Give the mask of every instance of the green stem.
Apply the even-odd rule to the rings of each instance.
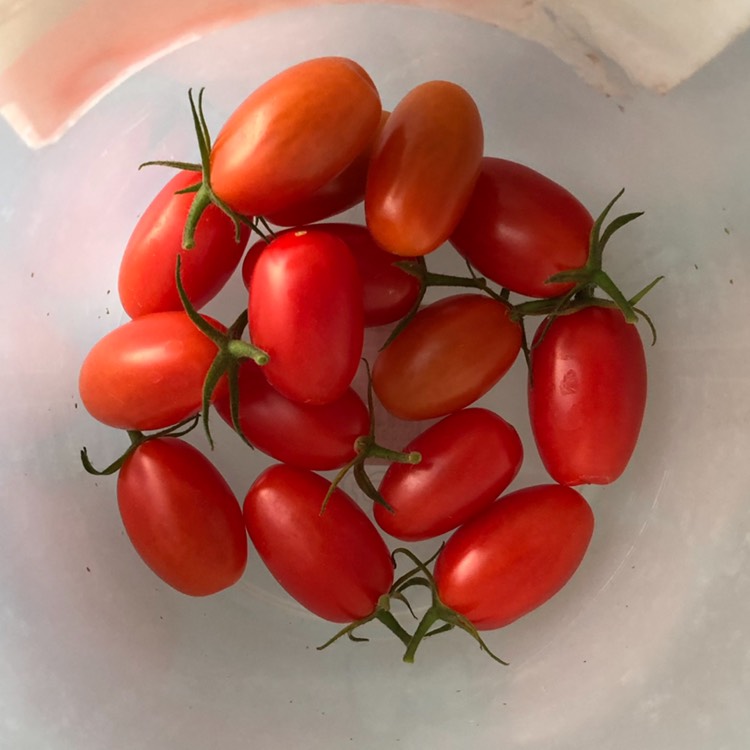
[[[405,652],[403,656],[403,661],[407,663],[414,663],[415,655],[419,645],[435,623],[441,619],[440,613],[436,607],[432,606],[426,611],[408,644]]]

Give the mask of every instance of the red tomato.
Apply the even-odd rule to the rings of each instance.
[[[317,222],[345,211],[360,203],[364,200],[366,182],[371,156],[378,136],[390,113],[384,110],[381,115],[380,123],[371,141],[347,168],[312,194],[307,199],[284,210],[264,216],[268,221],[278,226],[293,227]]]
[[[339,399],[350,385],[358,368],[363,346],[363,321],[362,284],[354,258],[343,241],[321,231],[300,230],[284,234],[273,241],[262,251],[253,271],[249,295],[249,327],[253,343],[268,353],[270,360],[263,370],[270,384],[288,398],[302,403],[323,404]]]
[[[511,291],[534,297],[550,297],[563,294],[572,288],[572,283],[546,283],[551,276],[562,271],[580,268],[588,260],[589,240],[594,221],[587,209],[567,190],[547,177],[521,164],[493,157],[483,157],[481,172],[462,218],[451,237],[451,243],[484,275]]]
[[[470,408],[453,413],[429,428],[409,443],[403,452],[418,451],[423,459],[416,465],[394,463],[389,467],[379,487],[380,494],[393,508],[392,512],[377,503],[374,508],[375,520],[384,531],[402,540],[413,541],[434,537],[456,528],[494,501],[508,486],[518,473],[523,459],[522,445],[516,430],[497,414],[483,408]]]
[[[450,537],[435,563],[434,575],[438,593],[443,603],[468,619],[479,631],[503,627],[546,602],[566,584],[581,563],[593,534],[594,516],[586,500],[574,489],[557,485],[540,485],[516,491],[501,498],[461,527]]]
[[[540,339],[545,324],[539,327],[532,350],[529,402],[532,429],[541,458],[551,477],[562,485],[610,484],[622,474],[634,450],[641,427],[647,396],[647,371],[642,341],[635,325],[627,323],[619,310],[594,307],[554,319]]]
[[[112,331],[97,342],[84,360],[79,375],[79,390],[84,406],[94,418],[113,427],[141,431],[161,429],[177,423],[200,411],[204,378],[218,351],[217,346],[197,328],[184,312],[171,311],[155,313],[137,318]],[[211,324],[222,328],[214,319],[204,316]]]
[[[272,214],[305,200],[346,168],[370,143],[379,125],[382,110],[379,96],[371,80],[358,64],[341,57],[322,57],[297,64],[279,73],[249,95],[230,117],[218,135],[211,151],[210,164],[211,185],[215,194],[236,211],[251,216]]]
[[[255,447],[279,461],[300,467],[321,471],[341,467],[355,456],[354,440],[369,432],[369,413],[361,398],[350,388],[336,401],[321,406],[302,404],[287,399],[267,382],[260,367],[247,359],[240,365],[239,380],[239,395],[240,425],[245,436]],[[222,381],[213,404],[223,419],[231,425],[229,392],[226,381]]]
[[[379,244],[390,252],[405,256],[422,256],[434,250],[448,239],[458,223],[470,197],[480,169],[484,139],[480,113],[472,97],[461,86],[445,81],[431,81],[413,88],[395,108],[383,129],[372,155],[365,193],[365,210],[368,227]]]
[[[280,464],[266,469],[252,485],[245,499],[244,514],[247,530],[259,555],[281,586],[295,599],[319,617],[336,622],[351,622],[369,616],[376,608],[379,597],[388,592],[393,582],[393,567],[388,549],[372,522],[357,504],[339,488],[335,490],[323,514],[320,508],[330,484],[325,478],[306,470]]]
[[[221,290],[238,265],[249,236],[249,228],[243,226],[239,242],[235,240],[234,224],[218,207],[211,205],[203,213],[196,229],[194,247],[189,251],[182,251],[182,233],[194,195],[174,193],[201,180],[200,173],[184,171],[176,175],[159,193],[140,218],[128,242],[121,262],[118,281],[119,295],[124,309],[131,319],[154,312],[183,309],[175,282],[176,257],[181,256],[181,280],[188,297],[195,308],[200,309]]]
[[[512,365],[520,351],[521,327],[510,318],[508,308],[500,302],[480,294],[461,294],[442,299],[420,310],[399,335],[378,356],[373,367],[372,378],[374,392],[387,410],[399,418],[412,420],[427,419],[446,415],[469,405],[490,390]]]
[[[126,460],[119,473],[117,489],[119,509],[127,533],[136,551],[157,576],[182,593],[197,596],[213,594],[234,584],[244,572],[247,559],[247,539],[240,506],[230,487],[215,467],[199,450],[178,438],[155,438],[142,443]]]

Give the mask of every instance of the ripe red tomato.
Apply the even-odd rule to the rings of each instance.
[[[647,393],[647,371],[642,341],[635,325],[627,323],[619,309],[590,307],[574,313],[557,317],[545,331],[545,323],[539,328],[532,349],[529,405],[532,429],[541,458],[551,477],[562,485],[610,484],[623,473],[635,448],[644,415]]]
[[[431,81],[413,88],[395,108],[382,130],[371,159],[365,194],[365,212],[368,226],[378,244],[393,253],[405,256],[422,256],[434,250],[448,239],[459,221],[469,199],[480,170],[484,139],[480,113],[472,97],[461,86],[445,81]]]
[[[547,177],[524,165],[493,157],[483,157],[481,170],[471,197],[461,220],[451,236],[451,244],[483,274],[511,291],[534,297],[550,297],[563,294],[572,288],[572,283],[546,283],[551,276],[562,271],[581,268],[588,260],[589,238],[594,222],[588,210],[567,190]]]
[[[470,408],[453,413],[429,428],[409,443],[403,452],[416,451],[423,457],[417,465],[392,463],[380,483],[379,492],[392,508],[392,512],[377,503],[374,508],[375,520],[384,531],[402,540],[413,541],[434,537],[456,528],[494,501],[508,486],[518,473],[523,459],[523,448],[516,430],[497,414],[482,408]]]
[[[250,94],[229,118],[217,136],[210,155],[211,185],[215,194],[236,211],[251,216],[273,214],[306,199],[350,165],[372,140],[379,124],[382,110],[379,95],[370,78],[357,63],[340,57],[323,57],[302,62],[279,73]]]
[[[351,208],[364,200],[366,182],[371,156],[378,137],[390,113],[384,110],[381,114],[380,123],[370,142],[349,166],[303,201],[280,211],[264,216],[269,222],[278,226],[291,227],[314,223],[333,216]]]
[[[186,594],[197,596],[213,594],[234,584],[244,572],[247,559],[247,538],[240,506],[230,487],[216,468],[199,450],[178,438],[165,438],[146,440],[129,455],[120,470],[117,487],[118,503],[125,529],[136,551],[153,572],[172,587]]]
[[[374,364],[372,378],[374,392],[387,410],[399,418],[412,420],[427,419],[446,415],[469,405],[490,390],[512,365],[521,349],[521,327],[510,318],[508,308],[500,302],[480,294],[461,294],[442,299],[420,310],[399,335],[378,356]]]
[[[181,281],[188,297],[195,308],[200,309],[220,291],[239,264],[249,237],[249,228],[241,227],[240,241],[236,241],[233,223],[218,207],[211,205],[203,213],[196,229],[194,247],[189,251],[182,251],[182,233],[193,198],[193,194],[174,194],[179,190],[199,182],[201,178],[198,172],[182,171],[175,176],[157,195],[140,218],[128,242],[120,265],[118,282],[119,296],[126,313],[132,318],[155,312],[183,309],[175,281],[176,259],[181,255]]]
[[[324,404],[339,399],[351,384],[358,367],[362,351],[364,331],[363,322],[362,281],[351,253],[343,241],[322,231],[300,230],[284,234],[271,242],[260,254],[252,275],[249,296],[249,329],[254,344],[268,353],[270,359],[263,371],[270,383],[287,398],[303,403]]]
[[[450,537],[435,563],[434,576],[439,597],[443,603],[468,619],[479,631],[503,627],[543,604],[562,588],[580,565],[593,534],[594,516],[586,500],[574,489],[557,485],[538,485],[513,492],[501,498],[461,527]]]
[[[388,549],[375,527],[361,508],[341,489],[335,489],[323,514],[320,508],[330,484],[325,478],[306,470],[280,464],[266,469],[250,488],[244,503],[244,516],[249,535],[259,555],[281,586],[295,599],[319,617],[336,622],[351,622],[368,616],[375,611],[379,597],[388,592],[393,582],[393,566]]]
[[[255,447],[279,461],[303,468],[323,471],[341,467],[355,456],[354,440],[369,431],[369,413],[361,398],[349,387],[338,400],[324,405],[301,404],[287,399],[268,383],[260,367],[249,359],[240,364],[239,379],[239,409],[240,425],[245,436]],[[221,381],[213,404],[223,419],[231,425],[231,414],[227,381]]]
[[[83,362],[79,376],[79,390],[84,406],[94,418],[110,426],[124,429],[145,431],[166,428],[200,412],[204,379],[218,351],[217,346],[194,325],[185,312],[172,311],[155,313],[139,317],[113,330],[96,343]],[[212,325],[222,328],[217,321],[204,316]]]

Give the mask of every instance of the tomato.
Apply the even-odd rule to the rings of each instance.
[[[380,123],[371,140],[362,152],[352,161],[350,165],[304,200],[285,209],[265,216],[268,221],[278,226],[291,227],[318,222],[352,208],[364,200],[366,181],[371,157],[377,138],[390,113],[384,110],[381,114]]]
[[[497,414],[482,408],[470,408],[453,413],[429,428],[409,443],[403,452],[418,451],[422,460],[416,465],[394,463],[388,468],[378,490],[394,511],[377,504],[374,508],[375,519],[381,529],[402,540],[413,541],[434,537],[456,528],[495,500],[508,486],[518,473],[523,459],[522,445],[516,430]]]
[[[194,247],[189,251],[182,251],[182,233],[193,198],[192,194],[174,194],[179,190],[199,182],[201,178],[199,173],[182,171],[173,178],[157,195],[140,218],[128,242],[120,265],[118,282],[119,296],[126,313],[132,318],[155,312],[183,309],[175,282],[176,257],[181,256],[181,281],[188,297],[195,308],[200,309],[221,290],[240,262],[250,231],[248,227],[241,227],[240,240],[236,242],[233,222],[218,207],[211,205],[203,213],[196,229]]]
[[[383,405],[392,414],[403,419],[415,420],[439,417],[468,406],[492,388],[511,366],[517,357],[521,347],[521,327],[510,318],[508,308],[502,303],[484,295],[462,294],[445,298],[422,308],[395,339],[376,358],[372,373],[373,390]]]
[[[594,516],[586,500],[574,489],[557,485],[538,485],[507,494],[461,527],[450,537],[435,563],[434,576],[439,597],[443,603],[465,617],[479,630],[493,629],[505,626],[543,604],[562,588],[579,566],[589,545],[594,530]]]
[[[390,252],[405,256],[422,256],[434,250],[449,238],[459,221],[469,199],[480,170],[484,140],[480,113],[472,97],[461,86],[445,81],[431,81],[415,87],[399,102],[383,128],[371,159],[365,194],[365,209],[367,224],[376,241]]]
[[[247,559],[247,538],[240,506],[230,487],[216,468],[200,451],[180,439],[165,437],[145,441],[128,456],[119,473],[117,486],[118,504],[125,529],[136,551],[153,572],[172,587],[186,594],[197,596],[213,594],[234,584],[244,572]]]
[[[217,136],[210,155],[210,179],[213,192],[234,210],[250,216],[273,214],[305,200],[349,166],[372,140],[380,122],[382,110],[378,93],[369,77],[357,63],[340,57],[321,57],[297,64],[279,73],[250,94],[229,118]]]
[[[218,351],[217,346],[193,324],[185,312],[169,311],[141,316],[113,330],[96,343],[84,360],[79,375],[79,390],[84,406],[94,418],[110,426],[130,430],[155,430],[171,426],[199,412],[201,405],[203,381]],[[214,319],[204,316],[213,326],[222,327]]]
[[[246,360],[240,365],[239,380],[239,408],[240,425],[245,436],[255,447],[279,461],[314,470],[326,470],[341,467],[355,456],[354,440],[369,432],[369,413],[361,398],[349,387],[338,400],[324,405],[301,404],[287,399],[267,382],[260,367],[250,360]],[[231,416],[228,388],[223,380],[213,403],[223,419],[231,426]]]
[[[571,314],[560,316],[551,323],[544,334],[545,324],[539,327],[532,349],[531,380],[528,392],[532,431],[542,460],[551,477],[562,485],[610,484],[623,473],[635,448],[644,415],[647,393],[647,370],[642,341],[635,325],[627,323],[619,309],[590,307]]]
[[[253,271],[249,294],[249,329],[254,344],[268,353],[270,360],[263,370],[270,384],[288,398],[303,403],[324,404],[339,399],[351,384],[358,367],[362,351],[364,331],[363,321],[362,284],[353,256],[343,241],[322,231],[301,230],[284,234],[274,240],[262,251]]]
[[[266,469],[250,488],[244,503],[244,517],[248,533],[259,555],[278,582],[293,598],[319,617],[336,622],[353,622],[375,612],[379,597],[388,592],[393,580],[393,566],[387,546],[366,513],[339,487],[333,493],[324,512],[320,510],[330,482],[313,472],[281,464]]]
[[[451,244],[483,274],[509,290],[532,297],[550,297],[563,294],[572,288],[572,283],[546,283],[550,277],[562,271],[580,268],[588,260],[589,238],[593,225],[593,218],[585,207],[565,188],[531,168],[508,160],[484,156],[481,170],[472,195],[461,220],[451,236]]]

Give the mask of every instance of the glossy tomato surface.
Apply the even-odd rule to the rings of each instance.
[[[359,436],[366,435],[369,429],[369,411],[358,394],[350,388],[337,400],[324,405],[308,405],[289,400],[268,383],[260,367],[247,359],[239,368],[239,411],[240,425],[244,435],[255,447],[279,461],[299,467],[322,471],[340,467],[355,456],[354,442]],[[228,388],[224,380],[217,390],[214,402],[215,407],[223,419],[231,425],[231,414]]]
[[[624,472],[635,448],[644,415],[647,395],[647,373],[644,349],[637,327],[626,322],[620,310],[591,307],[575,313],[558,317],[546,330],[544,324],[539,328],[532,351],[531,381],[528,392],[532,430],[541,458],[551,477],[563,485],[610,484]]]
[[[132,430],[154,430],[171,426],[199,412],[201,404],[203,383],[208,370],[218,352],[217,346],[197,328],[183,311],[153,313],[137,318],[115,329],[98,341],[85,358],[79,374],[79,390],[84,406],[94,418],[113,427]],[[219,328],[223,326],[205,315],[206,321]]]
[[[381,529],[402,540],[411,541],[426,539],[448,532],[469,519],[495,500],[508,486],[518,473],[524,456],[521,441],[514,427],[493,412],[482,408],[468,408],[449,415],[411,441],[403,451],[418,451],[422,460],[416,465],[393,463],[388,469],[380,484],[379,492],[394,510],[391,511],[379,504],[374,505],[374,517]]]
[[[200,309],[222,289],[238,265],[250,234],[249,228],[243,226],[237,241],[233,222],[218,207],[211,205],[202,214],[195,233],[194,246],[189,252],[182,249],[183,231],[194,194],[174,194],[179,190],[200,182],[200,173],[183,171],[169,181],[149,205],[134,228],[122,258],[118,278],[118,291],[124,309],[131,319],[154,312],[184,309],[177,291],[175,276],[177,257],[181,256],[181,282],[194,308]]]
[[[349,166],[365,149],[372,140],[380,122],[382,111],[379,96],[370,78],[357,63],[342,57],[323,57],[302,62],[281,72],[252,92],[231,115],[217,136],[211,152],[210,166],[212,187],[216,195],[236,211],[251,216],[273,214],[305,200]]]
[[[549,297],[564,294],[573,284],[546,283],[551,276],[565,270],[580,268],[588,260],[589,238],[593,225],[593,218],[579,200],[559,184],[527,166],[508,160],[484,156],[480,173],[462,218],[451,237],[451,243],[484,275],[509,290],[532,297]]]
[[[244,503],[244,517],[251,540],[261,558],[282,587],[303,606],[320,617],[336,622],[350,622],[372,614],[381,595],[387,593],[393,581],[393,568],[389,551],[374,525],[360,507],[342,490],[336,488],[323,514],[320,509],[330,484],[326,479],[310,471],[279,464],[266,469],[250,488]]]
[[[118,476],[117,491],[119,510],[127,533],[136,551],[157,576],[182,593],[197,596],[213,594],[234,584],[244,572],[247,559],[247,538],[240,506],[230,487],[216,468],[199,450],[178,438],[156,438],[143,443],[127,458]]]
[[[433,251],[448,239],[459,221],[469,199],[480,170],[484,141],[482,121],[476,104],[468,92],[456,84],[445,81],[430,81],[415,87],[397,105],[383,128],[371,159],[365,194],[365,209],[367,224],[377,242],[388,251],[404,256],[421,256]]]
[[[513,492],[501,498],[461,527],[450,537],[435,563],[434,575],[441,602],[468,618],[479,630],[503,627],[546,602],[566,584],[581,563],[593,534],[594,516],[586,500],[574,489],[558,485],[538,485]]]
[[[263,370],[269,382],[286,397],[302,403],[325,404],[339,399],[351,384],[360,362],[364,333],[361,277],[351,253],[343,240],[321,231],[300,230],[282,234],[261,251],[252,273],[248,309],[250,334],[254,344],[269,354],[269,361]]]
[[[387,410],[398,418],[414,420],[440,417],[470,405],[494,386],[516,360],[521,347],[521,328],[510,318],[508,309],[503,303],[480,294],[462,294],[445,298],[422,308],[396,338],[378,356],[374,364],[372,376],[374,392]]]

